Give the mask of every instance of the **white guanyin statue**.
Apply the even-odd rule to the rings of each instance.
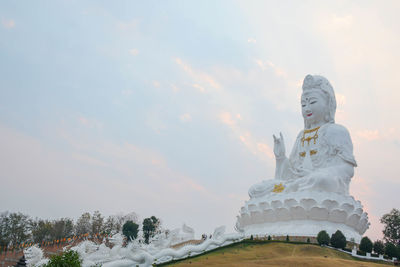
[[[285,154],[285,146],[282,133],[279,138],[274,136],[274,152],[276,159],[275,179],[263,181],[250,187],[249,192],[250,199],[241,210],[236,226],[237,230],[244,231],[246,235],[277,235],[316,236],[320,230],[325,230],[330,234],[340,229],[349,240],[354,239],[357,243],[369,225],[367,213],[363,212],[361,203],[349,195],[349,184],[354,174],[354,169],[357,165],[353,155],[353,146],[349,133],[346,128],[335,123],[336,100],[332,86],[326,78],[316,75],[307,75],[304,80],[301,101],[302,113],[304,120],[304,128],[298,135],[289,158]]]

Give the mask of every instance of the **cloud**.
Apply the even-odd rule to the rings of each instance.
[[[267,144],[256,140],[251,132],[247,130],[240,127],[238,121],[242,120],[242,116],[239,113],[234,116],[230,112],[224,111],[219,113],[218,117],[221,122],[226,125],[230,127],[234,135],[246,148],[248,150],[253,154],[259,157],[260,159],[265,160],[274,159],[274,154],[273,156],[272,150]]]
[[[80,124],[86,127],[100,129],[104,128],[103,127],[103,123],[100,122],[94,119],[90,119],[86,117],[83,116],[77,117]]]
[[[129,55],[130,54],[134,56],[137,56],[139,54],[139,50],[137,49],[130,49],[129,51]]]
[[[221,122],[229,126],[233,127],[236,123],[232,117],[231,113],[229,112],[224,111],[219,114],[219,118]],[[238,114],[239,116],[240,118],[240,114]]]
[[[200,86],[202,85],[197,84],[193,84],[192,86],[197,89],[198,89],[199,92],[204,93],[205,91],[204,87]]]
[[[118,30],[130,32],[138,30],[137,29],[139,24],[139,20],[135,19],[128,21],[117,21],[116,23],[116,27]]]
[[[288,74],[283,69],[278,67],[273,63],[272,62],[267,60],[268,61],[263,61],[260,59],[255,59],[256,64],[260,67],[262,71],[264,71],[268,69],[268,66],[274,72],[276,76],[286,78],[288,77]]]
[[[378,130],[361,130],[356,132],[357,136],[358,136],[369,141],[371,141],[376,140],[381,138],[381,137]]]
[[[4,28],[9,29],[11,29],[15,27],[15,25],[16,25],[14,20],[12,19],[4,19],[3,17],[2,22],[2,24]]]
[[[159,86],[160,88],[160,82],[156,81],[153,81],[152,83],[154,87],[158,88]]]
[[[192,118],[190,114],[188,113],[184,113],[186,114],[183,114],[179,117],[180,121],[186,123],[184,122],[188,122],[192,121]]]
[[[217,199],[215,195],[194,179],[169,166],[165,157],[159,152],[145,147],[141,147],[128,142],[118,143],[101,138],[96,138],[91,134],[87,136],[71,132],[69,128],[58,130],[62,135],[52,134],[51,136],[63,144],[64,149],[46,146],[39,140],[28,136],[13,129],[0,126],[0,144],[2,148],[0,152],[0,158],[5,165],[1,172],[2,182],[0,189],[0,203],[8,203],[0,209],[18,210],[36,216],[42,216],[43,211],[54,211],[54,216],[78,216],[81,211],[100,209],[114,213],[117,206],[119,210],[132,211],[131,203],[143,203],[134,207],[139,214],[147,213],[146,209],[156,213],[166,209],[170,205],[176,205],[181,202],[195,206],[199,198],[205,201]],[[23,197],[15,201],[11,205],[8,201],[17,190]],[[32,207],[24,202],[31,198]]]
[[[250,38],[246,41],[249,43],[256,43],[257,41],[257,40],[253,38]]]
[[[172,89],[173,92],[176,93],[181,89],[174,84],[172,82],[170,85]]]
[[[122,90],[121,93],[122,95],[127,96],[134,94],[133,93],[133,91],[129,89],[125,89],[127,90]]]
[[[200,86],[208,87],[211,88],[216,89],[220,89],[221,85],[216,81],[214,77],[207,73],[202,71],[195,70],[188,64],[184,62],[183,61],[183,60],[179,58],[175,58],[175,63],[179,65],[184,71],[196,81],[196,84],[200,84]]]

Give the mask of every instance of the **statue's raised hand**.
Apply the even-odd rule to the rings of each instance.
[[[274,135],[273,134],[274,142],[274,152],[276,159],[282,159],[286,157],[285,152],[285,146],[283,137],[281,133],[280,132],[280,137],[278,138]]]

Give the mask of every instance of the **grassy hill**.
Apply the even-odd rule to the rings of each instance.
[[[168,264],[161,266],[177,266],[181,267],[186,266],[255,266],[319,266],[329,267],[359,266],[367,267],[378,266],[383,267],[386,263],[359,260],[345,253],[311,244],[300,244],[280,242],[266,242],[246,241],[226,247],[218,249],[202,255]]]

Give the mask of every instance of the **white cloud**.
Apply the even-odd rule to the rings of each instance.
[[[179,117],[181,122],[191,122],[192,120],[192,118],[190,114],[188,113],[184,113],[186,114],[183,114]]]
[[[133,93],[133,91],[129,89],[125,89],[127,90],[122,90],[121,93],[122,95],[127,96],[134,94]]]
[[[2,22],[2,24],[4,28],[9,29],[11,29],[15,27],[15,25],[16,25],[14,20],[12,19],[4,19],[3,17]]]
[[[153,81],[152,83],[154,87],[158,88],[159,86],[160,88],[160,82],[156,81]]]
[[[136,56],[139,54],[139,50],[137,49],[130,49],[129,52],[131,55]]]
[[[77,118],[79,119],[77,120],[81,123],[80,124],[86,127],[100,129],[104,128],[103,127],[103,123],[98,121],[94,119],[90,119],[86,117],[82,116],[81,116]]]

